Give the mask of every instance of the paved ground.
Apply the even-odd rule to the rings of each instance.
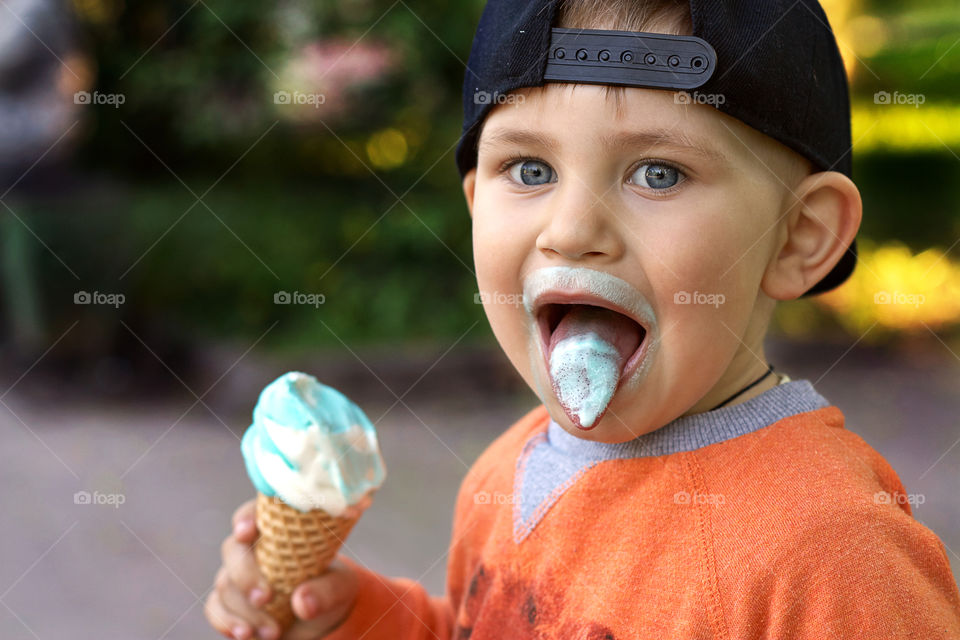
[[[204,399],[210,411],[187,392],[167,398],[117,403],[65,401],[60,388],[41,387],[28,375],[0,406],[0,637],[7,639],[93,637],[138,640],[217,638],[202,616],[202,601],[219,563],[218,549],[234,507],[252,495],[239,452],[239,436],[246,427],[256,390],[273,376],[288,369],[304,368],[358,400],[378,426],[390,478],[348,542],[349,555],[385,574],[418,578],[434,593],[442,593],[453,504],[458,485],[469,464],[499,432],[536,403],[533,395],[522,390],[500,354],[466,349],[453,351],[417,383],[438,354],[362,355],[372,372],[350,357],[266,363],[247,361],[231,370]],[[850,426],[891,461],[910,492],[925,496],[915,515],[938,534],[951,549],[960,552],[960,509],[955,492],[960,483],[960,395],[960,360],[936,343],[916,352],[909,361],[858,347],[842,357],[849,345],[803,346],[772,343],[767,351],[777,369],[814,381],[819,391],[845,411]],[[209,360],[208,371],[187,382],[200,393],[219,377],[235,359],[230,352]],[[96,492],[102,501],[120,495],[124,504],[74,504],[77,491]],[[0,381],[7,389],[21,373],[14,371]],[[960,574],[960,556],[950,551],[955,573]],[[391,408],[395,400],[388,386],[404,399]]]

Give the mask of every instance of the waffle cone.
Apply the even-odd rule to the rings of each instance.
[[[353,509],[341,516],[334,516],[321,509],[302,512],[276,498],[258,494],[256,504],[256,520],[260,538],[255,547],[255,555],[260,568],[270,584],[274,593],[273,598],[262,609],[276,620],[283,630],[289,629],[295,618],[291,606],[291,595],[294,589],[304,581],[316,578],[324,573],[362,513],[362,508]]]

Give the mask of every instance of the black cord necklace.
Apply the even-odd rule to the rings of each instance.
[[[720,408],[758,384],[773,372],[774,366],[770,364],[766,373],[765,373],[753,382],[731,396],[721,403],[715,406],[711,411],[715,409]]]

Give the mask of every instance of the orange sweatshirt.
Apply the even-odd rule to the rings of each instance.
[[[529,639],[585,640],[688,639],[960,639],[960,597],[941,540],[911,516],[910,500],[894,471],[879,454],[844,426],[844,415],[803,380],[791,380],[737,405],[679,419],[654,432],[623,444],[594,443],[575,438],[553,422],[541,404],[494,441],[471,468],[461,486],[455,510],[445,597],[430,596],[417,582],[385,577],[347,560],[360,576],[360,595],[347,620],[326,640]]]

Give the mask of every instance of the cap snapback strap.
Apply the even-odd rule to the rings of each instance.
[[[708,81],[716,69],[717,59],[714,49],[704,40],[696,37],[638,32],[582,29],[552,28],[544,80],[563,82],[606,84],[665,89],[695,89]]]

